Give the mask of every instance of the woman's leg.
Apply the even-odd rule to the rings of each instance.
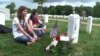
[[[17,42],[24,43],[28,45],[34,43],[35,41],[35,39],[30,39],[29,37],[23,36],[19,36],[21,37],[18,37],[15,39]]]
[[[33,40],[35,38],[36,41],[38,38],[38,37],[35,32],[34,36],[31,32],[27,32],[30,36],[34,37]]]
[[[40,30],[35,30],[36,35],[39,37],[41,37],[44,33]]]

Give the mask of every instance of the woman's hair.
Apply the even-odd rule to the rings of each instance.
[[[20,22],[21,19],[24,19],[24,16],[22,14],[23,11],[27,9],[25,6],[21,6],[18,8],[17,15],[17,16]]]
[[[33,20],[35,15],[36,15],[37,11],[35,10],[33,10],[29,18],[29,19]]]

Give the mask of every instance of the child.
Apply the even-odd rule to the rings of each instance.
[[[28,22],[32,29],[36,34],[38,37],[42,36],[44,33],[46,29],[46,24],[45,26],[39,18],[38,14],[36,10],[34,10],[31,14],[29,18]],[[29,31],[28,30],[28,32],[29,32]]]

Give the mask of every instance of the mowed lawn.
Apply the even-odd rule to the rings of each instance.
[[[71,49],[68,49],[66,46],[64,50],[61,50],[62,48],[63,47],[58,47],[51,52],[47,52],[45,51],[45,47],[51,42],[52,38],[49,37],[49,34],[51,29],[55,22],[56,21],[50,21],[47,25],[47,30],[45,35],[41,37],[41,39],[37,41],[37,42],[30,46],[25,46],[24,44],[16,43],[13,38],[12,33],[6,34],[0,34],[0,56],[100,56],[100,27],[96,26],[93,26],[92,33],[90,34],[86,33],[86,25],[81,25],[80,30],[79,36],[79,40],[78,44],[74,45],[71,46],[75,46]],[[58,22],[58,34],[60,34],[67,31],[67,22]],[[11,27],[11,21],[7,21],[6,24],[7,27]],[[59,45],[63,44],[64,43],[60,43]],[[59,50],[61,51],[58,52],[56,51]],[[73,51],[70,51],[71,50]]]

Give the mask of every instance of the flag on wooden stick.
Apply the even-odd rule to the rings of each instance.
[[[50,37],[54,37],[57,36],[57,31],[58,33],[57,26],[57,22],[56,20],[55,24],[52,29],[50,33]]]

